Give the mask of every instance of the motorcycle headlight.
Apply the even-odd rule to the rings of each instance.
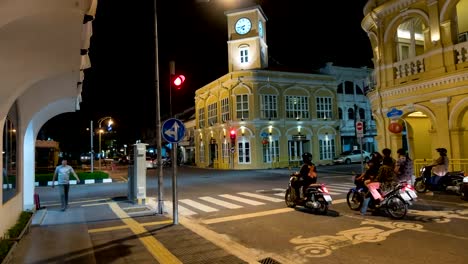
[[[465,176],[463,179],[463,183],[468,183],[468,176]]]

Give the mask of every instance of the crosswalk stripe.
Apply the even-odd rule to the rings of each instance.
[[[285,195],[284,191],[283,193],[276,193],[273,195],[278,196],[284,197]]]
[[[204,197],[199,197],[199,199],[209,202],[231,209],[238,209],[244,207],[239,205],[238,205],[224,201],[214,198],[206,196]]]
[[[189,199],[183,199],[178,201],[180,202],[190,206],[202,211],[207,212],[212,212],[219,211],[218,209],[211,207],[205,205]]]
[[[198,214],[198,213],[191,210],[180,205],[178,205],[178,214],[185,216],[189,216]],[[166,213],[167,212],[171,212],[172,214],[173,208],[173,203],[169,201],[164,201],[164,205]]]
[[[284,192],[287,190],[284,188],[274,188],[271,190]]]
[[[283,200],[282,199],[274,198],[268,196],[251,193],[245,192],[239,192],[238,194],[250,197],[273,202],[283,202]]]
[[[348,188],[348,189],[356,186],[353,184],[334,184],[331,186],[339,187]]]
[[[226,194],[222,194],[224,195],[218,195],[221,197],[233,200],[244,203],[252,205],[264,205],[264,203],[248,199],[247,199],[240,197],[232,195]]]

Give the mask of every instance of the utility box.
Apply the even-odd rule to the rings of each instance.
[[[128,199],[137,204],[146,205],[146,170],[147,172],[146,163],[146,146],[149,144],[138,143],[134,145],[133,161],[133,166],[129,166],[128,191]]]

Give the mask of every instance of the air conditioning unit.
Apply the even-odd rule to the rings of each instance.
[[[466,32],[460,33],[458,36],[458,43],[464,42],[468,41],[468,31]]]

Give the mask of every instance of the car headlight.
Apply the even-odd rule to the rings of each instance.
[[[468,183],[468,176],[465,176],[463,179],[463,183]]]

